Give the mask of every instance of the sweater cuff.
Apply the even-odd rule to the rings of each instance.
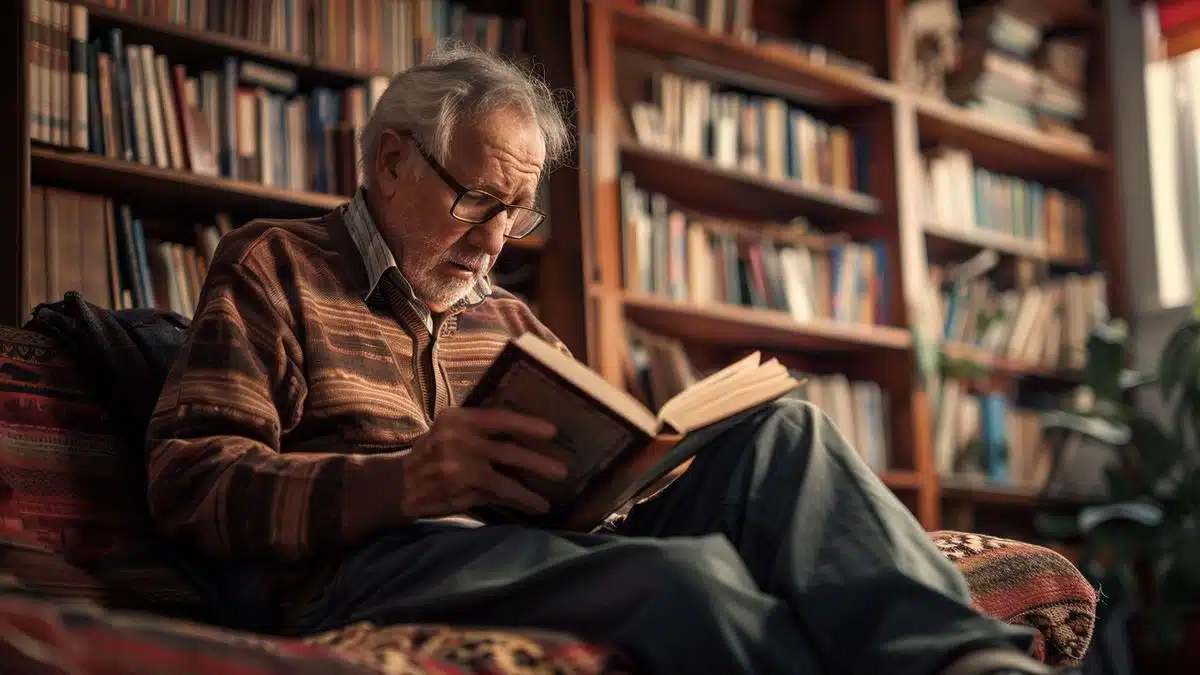
[[[404,456],[408,451],[366,455],[353,455],[345,473],[342,493],[343,505],[343,527],[348,539],[358,540],[375,535],[385,530],[405,524],[403,513],[404,499],[403,488]]]

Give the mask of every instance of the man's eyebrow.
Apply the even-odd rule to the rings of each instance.
[[[512,198],[512,203],[514,204],[527,206],[534,201],[534,192],[526,188],[521,188]],[[478,188],[502,198],[509,194],[509,190],[501,187],[494,183],[488,183]]]
[[[477,188],[479,189],[492,194],[496,196],[503,197],[509,192],[507,189],[503,188],[495,183],[487,183]]]

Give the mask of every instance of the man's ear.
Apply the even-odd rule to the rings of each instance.
[[[374,165],[375,183],[382,196],[391,197],[404,181],[405,177],[403,173],[412,152],[412,143],[405,137],[390,129],[385,129],[382,133]]]

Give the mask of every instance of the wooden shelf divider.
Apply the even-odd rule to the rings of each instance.
[[[291,69],[308,67],[313,64],[310,57],[271,48],[254,41],[237,37],[214,31],[201,31],[188,26],[159,20],[141,15],[133,11],[117,9],[92,1],[82,3],[88,9],[89,23],[94,28],[120,27],[128,44],[153,44],[157,50],[185,51],[194,56],[203,53],[221,58],[228,55],[237,55],[260,60],[273,65]]]
[[[641,183],[664,192],[686,195],[696,208],[734,210],[747,217],[784,220],[801,213],[829,220],[856,218],[876,215],[882,210],[879,201],[871,196],[818,185],[807,185],[795,180],[780,181],[720,167],[710,162],[691,159],[660,150],[643,146],[631,141],[621,142],[622,166],[642,176]]]
[[[1076,507],[1099,502],[1099,497],[1069,496],[1058,496],[1024,487],[998,484],[984,480],[954,476],[944,476],[940,478],[942,499],[949,501],[1029,509]]]
[[[1092,149],[1070,140],[1001,120],[990,118],[980,113],[927,97],[909,94],[916,106],[919,134],[930,142],[957,147],[970,151],[975,162],[996,171],[1026,175],[1030,177],[1060,176],[1081,171],[1090,172],[1110,169],[1110,158],[1106,153]]]
[[[190,203],[202,209],[217,204],[234,211],[256,210],[279,217],[306,217],[333,209],[348,200],[342,196],[298,191],[220,177],[212,177],[96,155],[35,145],[30,152],[32,181],[60,187],[96,192],[148,204],[175,204]]]
[[[936,251],[978,252],[984,250],[992,250],[999,254],[1009,255],[1018,258],[1066,265],[1083,266],[1087,261],[1070,259],[1051,255],[1044,244],[1027,239],[979,228],[956,228],[930,224],[925,224],[922,228],[927,241],[926,248]]]
[[[871,103],[891,100],[894,89],[889,83],[845,68],[820,65],[801,55],[779,48],[763,48],[733,37],[708,31],[702,28],[659,16],[648,11],[611,0],[594,0],[595,5],[604,5],[612,13],[615,42],[620,45],[663,56],[687,60],[721,69],[731,77],[751,77],[775,82],[777,86],[790,89],[798,96],[805,96],[813,101],[835,105]]]
[[[736,346],[740,345],[787,350],[803,349],[832,352],[862,351],[868,349],[905,350],[911,347],[911,336],[908,330],[889,326],[843,323],[826,320],[817,320],[801,323],[784,312],[754,309],[731,305],[694,305],[654,295],[630,293],[624,296],[623,303],[626,316],[642,327],[669,336],[685,338],[691,341]]]

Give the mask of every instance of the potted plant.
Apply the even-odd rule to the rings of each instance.
[[[1192,672],[1200,643],[1200,511],[1200,466],[1195,448],[1200,437],[1200,301],[1189,318],[1169,336],[1153,374],[1138,374],[1125,369],[1127,331],[1121,321],[1108,322],[1094,330],[1088,341],[1081,396],[1072,403],[1042,414],[1042,427],[1047,433],[1076,434],[1113,449],[1120,460],[1106,469],[1106,492],[1100,503],[1084,507],[1069,515],[1038,514],[1036,525],[1045,537],[1083,542],[1079,568],[1098,586],[1103,610],[1121,606],[1132,616],[1127,634],[1139,672]],[[1157,416],[1133,402],[1132,390],[1156,381],[1166,412]]]

